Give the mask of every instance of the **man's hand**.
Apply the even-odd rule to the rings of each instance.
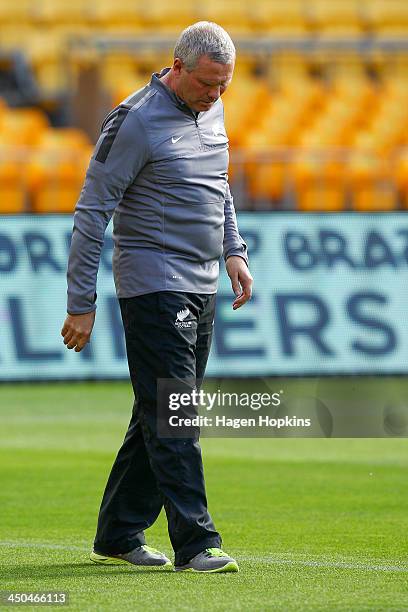
[[[231,281],[231,285],[236,297],[235,301],[233,303],[233,311],[239,308],[251,298],[253,279],[251,275],[244,259],[238,256],[229,256],[226,262],[226,269]]]
[[[61,333],[64,339],[64,343],[69,350],[75,348],[75,352],[81,351],[87,343],[89,341],[95,320],[95,311],[93,311],[88,313],[76,315],[67,314]]]

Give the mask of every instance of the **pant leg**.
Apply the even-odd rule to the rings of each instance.
[[[140,409],[138,397],[134,403],[132,415],[124,441],[117,455],[107,482],[99,512],[97,530],[94,542],[94,549],[98,552],[106,554],[112,554],[128,552],[145,543],[145,538],[143,530],[151,526],[157,518],[163,506],[163,498],[157,486],[156,478],[151,468],[145,444],[140,421]]]
[[[175,561],[177,565],[185,563],[196,554],[207,547],[221,546],[221,538],[215,528],[208,512],[200,447],[197,439],[160,438],[157,434],[157,379],[175,379],[183,383],[196,378],[196,364],[197,338],[200,318],[208,303],[208,296],[171,292],[159,292],[120,301],[125,323],[126,341],[130,373],[135,392],[139,399],[142,431],[152,470],[164,499],[164,504],[168,520],[169,536],[175,552]],[[189,312],[183,319],[178,313],[184,313]]]
[[[106,554],[114,554],[127,552],[145,543],[145,539],[143,530],[151,526],[157,518],[163,505],[162,495],[158,489],[155,477],[150,467],[138,414],[138,407],[135,401],[132,417],[123,443],[112,467],[104,493],[99,513],[97,529],[93,548],[98,552]]]

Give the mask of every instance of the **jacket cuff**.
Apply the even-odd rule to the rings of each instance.
[[[240,248],[235,248],[228,250],[229,251],[224,254],[224,261],[226,262],[229,257],[234,256],[238,256],[242,258],[245,262],[248,267],[249,267],[249,261],[247,253],[247,249],[246,245],[244,245]]]
[[[97,307],[96,304],[97,295],[95,292],[93,300],[87,296],[79,295],[68,293],[67,308],[67,313],[73,315],[86,314],[95,311]]]

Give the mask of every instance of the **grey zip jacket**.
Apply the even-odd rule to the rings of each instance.
[[[217,290],[220,257],[240,256],[248,263],[246,245],[239,234],[233,202],[228,183],[228,140],[225,130],[221,98],[206,112],[195,113],[159,79],[170,69],[166,69],[160,74],[153,74],[149,84],[125,100],[107,116],[90,162],[83,188],[76,207],[68,267],[68,312],[76,315],[96,309],[96,280],[106,227],[113,213],[113,237],[114,241],[113,270],[117,297],[130,297],[160,291],[177,291],[212,294]]]

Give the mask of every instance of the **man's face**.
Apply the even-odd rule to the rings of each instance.
[[[181,60],[177,58],[174,60],[173,69],[176,79],[175,85],[177,95],[193,110],[197,112],[208,111],[219,97],[223,94],[230,83],[231,82],[234,68],[234,63],[228,64],[221,64],[213,61],[207,56],[201,56],[195,67],[192,71],[188,72],[185,68]]]

